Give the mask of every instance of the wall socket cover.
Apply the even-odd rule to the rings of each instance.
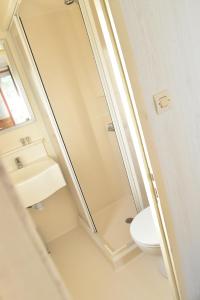
[[[157,94],[153,95],[154,102],[155,104],[156,112],[159,114],[164,113],[162,112],[168,111],[171,106],[171,100],[169,94],[167,90],[163,90],[165,91],[160,92]]]

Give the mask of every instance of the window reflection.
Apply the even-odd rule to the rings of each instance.
[[[11,127],[25,122],[30,120],[32,118],[31,117],[25,103],[23,98],[19,95],[17,88],[10,72],[9,67],[0,70],[0,129]]]
[[[15,80],[11,71],[9,65],[7,57],[5,50],[0,41],[0,130],[6,129],[11,127],[18,126],[31,120],[33,116],[32,115],[30,108],[27,102],[22,95],[16,84]]]

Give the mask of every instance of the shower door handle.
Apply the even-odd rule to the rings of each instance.
[[[107,130],[110,132],[115,132],[115,130],[113,122],[111,122],[107,124]]]

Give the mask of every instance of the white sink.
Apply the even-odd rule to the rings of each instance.
[[[54,160],[48,157],[44,157],[44,158],[37,161],[29,165],[17,170],[10,172],[11,179],[16,188],[17,192],[23,203],[25,207],[31,206],[47,198],[61,188],[66,185],[66,183],[59,166]]]

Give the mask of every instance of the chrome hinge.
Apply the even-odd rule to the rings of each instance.
[[[155,179],[153,174],[151,173],[150,172],[150,176],[152,184],[156,198],[157,201],[159,198],[159,196],[157,188]]]
[[[114,132],[115,130],[113,122],[111,122],[107,124],[107,130],[111,132]]]

